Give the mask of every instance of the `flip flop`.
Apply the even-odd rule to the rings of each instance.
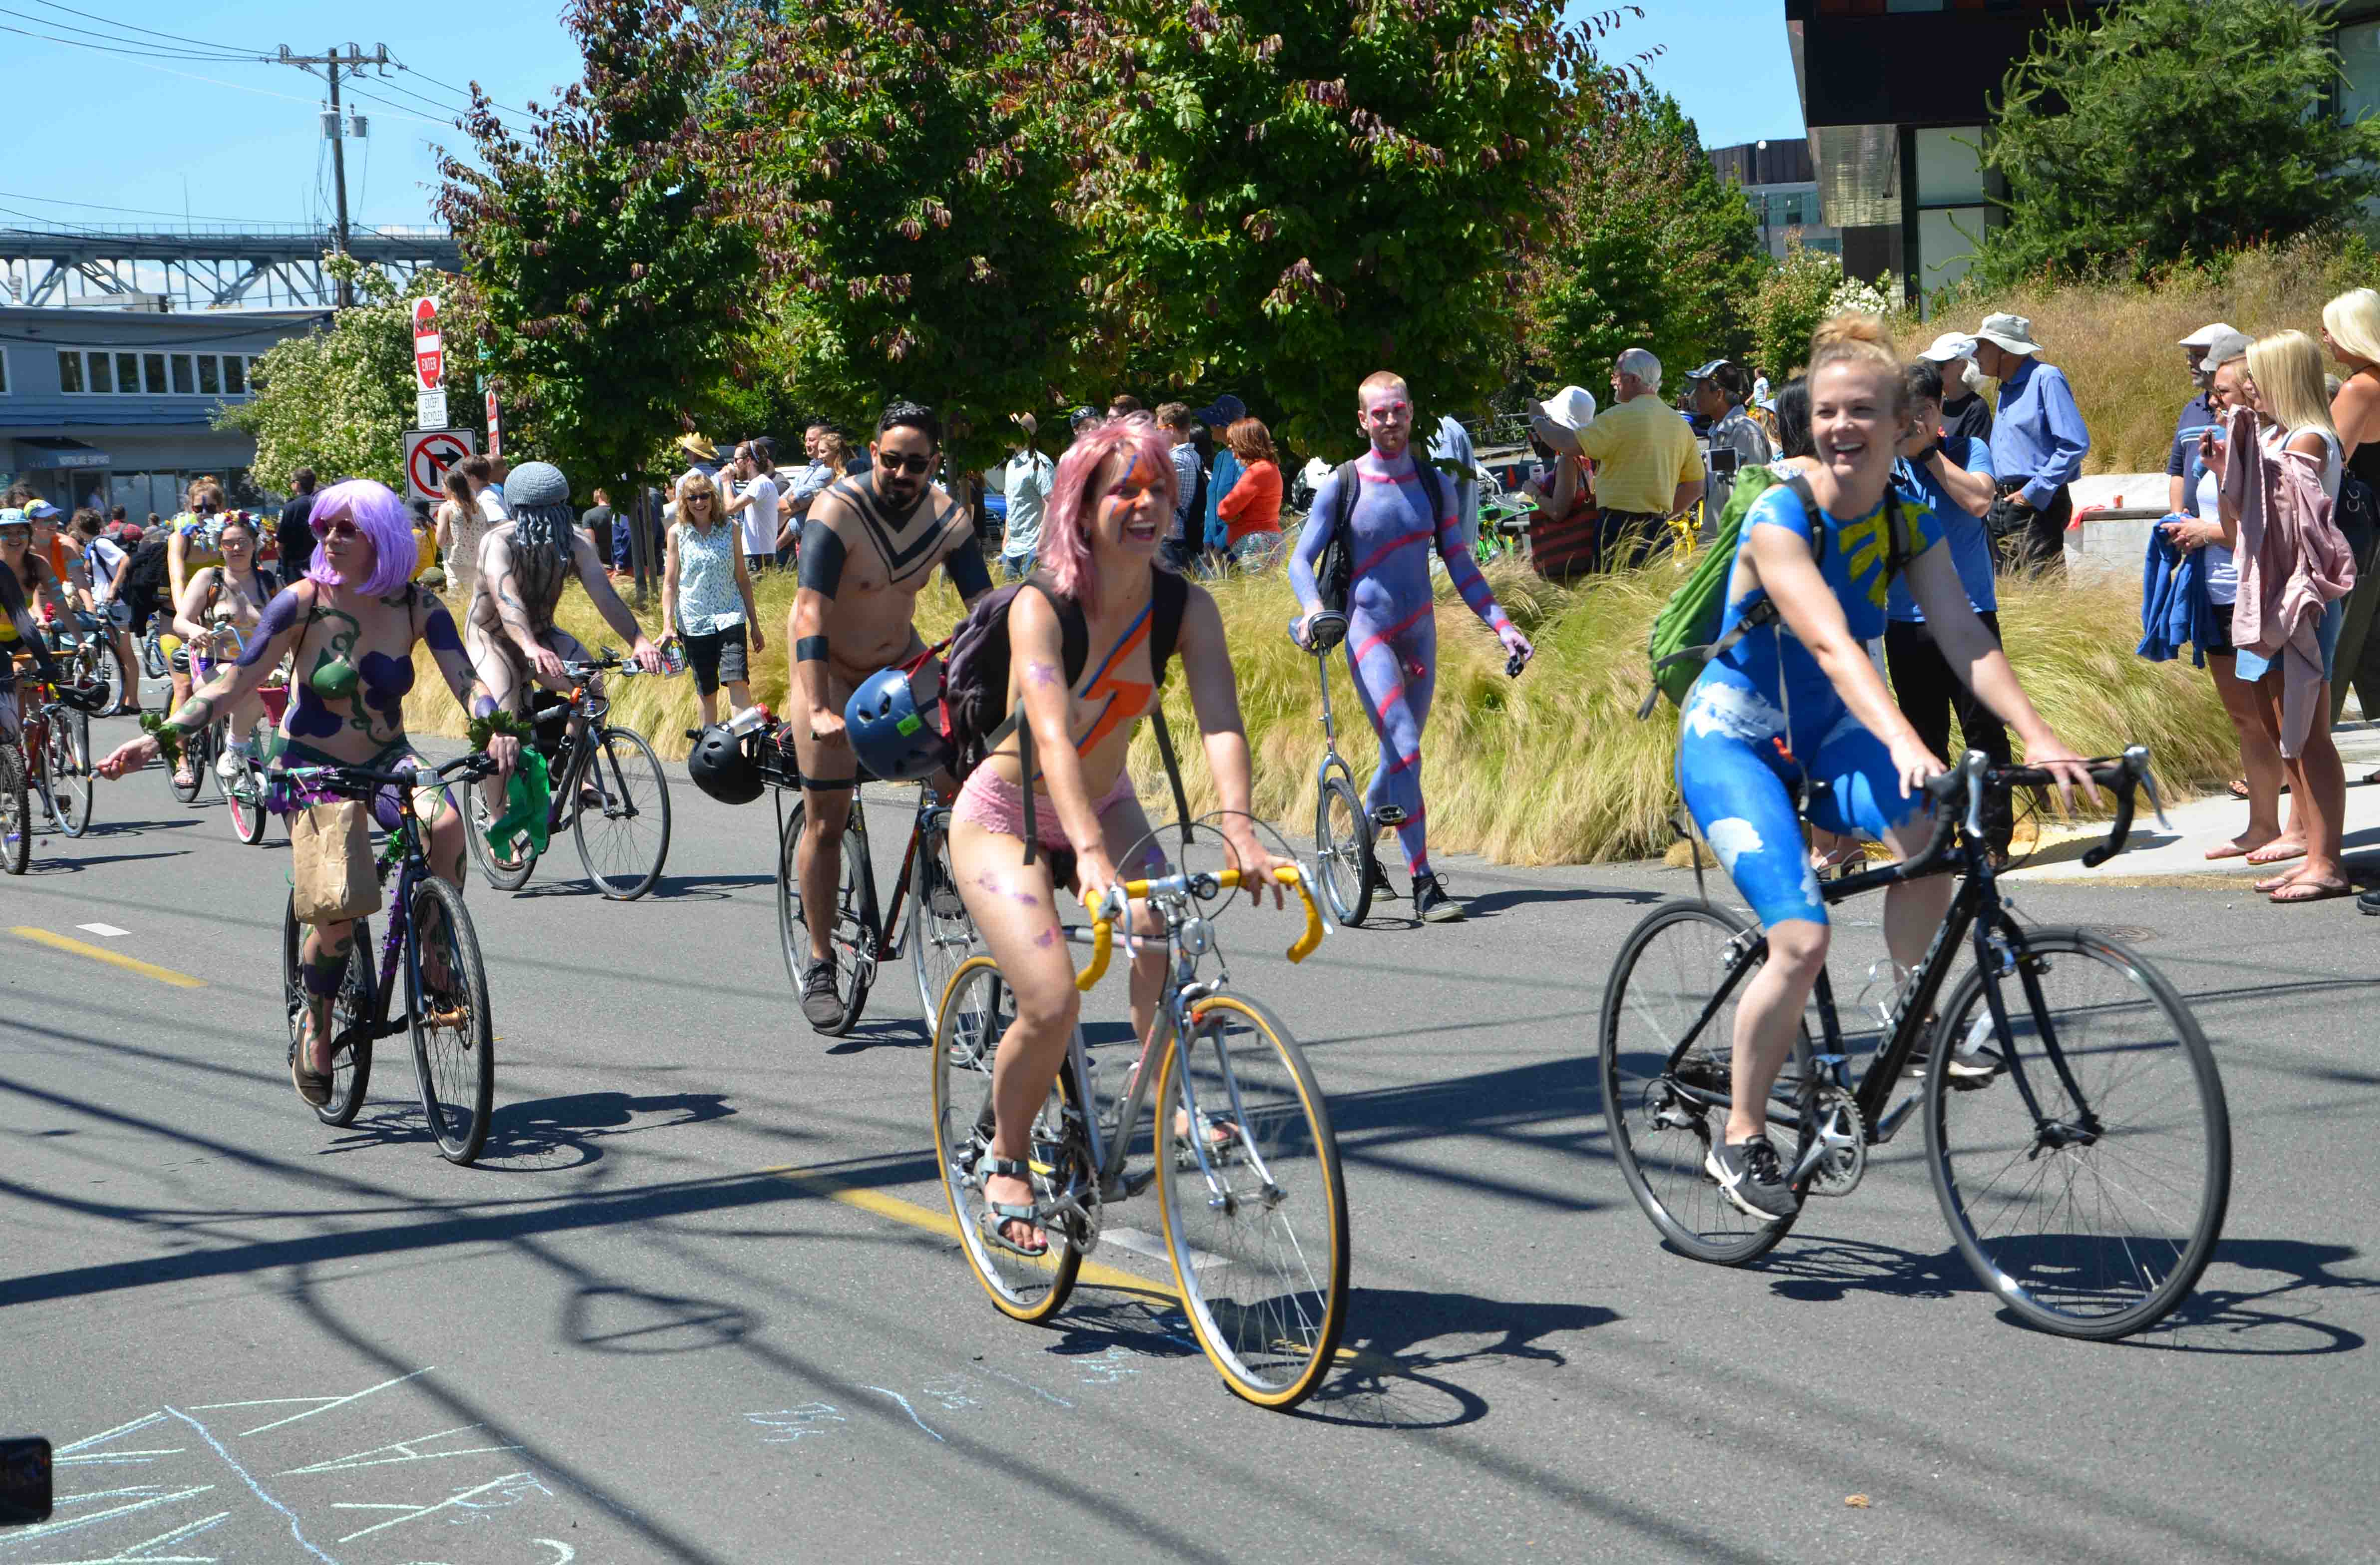
[[[2294,870],[2256,881],[2252,887],[2256,892],[2270,894],[2298,879]]]
[[[2244,801],[2249,799],[2251,795],[2244,779],[2234,779],[2228,785],[2228,791],[2233,798]],[[2380,782],[2380,771],[2376,771],[2364,780],[2368,782]],[[2290,786],[2285,782],[2278,791],[2285,795],[2290,793]]]
[[[2347,880],[2303,879],[2289,881],[2271,893],[2268,900],[2276,904],[2291,904],[2307,903],[2354,895],[2354,888]]]

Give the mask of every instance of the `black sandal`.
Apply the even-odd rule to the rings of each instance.
[[[1007,1221],[1017,1220],[1038,1229],[1045,1228],[1045,1219],[1037,1205],[1019,1206],[992,1201],[986,1193],[984,1209],[978,1217],[979,1232],[988,1243],[1029,1260],[1046,1257],[1050,1250],[1046,1237],[1038,1247],[1028,1246],[1010,1238],[1002,1231]],[[977,1164],[978,1173],[1020,1179],[1030,1184],[1033,1172],[1028,1162],[989,1157]]]
[[[310,1071],[305,1062],[309,1056],[305,1049],[306,1034],[311,1031],[311,1020],[309,1016],[301,1021],[299,1036],[292,1041],[289,1056],[293,1083],[298,1096],[310,1107],[318,1109],[328,1105],[331,1099],[334,1083],[332,1074]]]

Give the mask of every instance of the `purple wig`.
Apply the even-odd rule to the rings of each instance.
[[[1110,455],[1122,454],[1127,458],[1127,473],[1135,463],[1148,465],[1158,475],[1167,496],[1168,520],[1176,499],[1177,481],[1168,440],[1146,412],[1108,419],[1085,426],[1058,463],[1039,547],[1039,561],[1049,568],[1061,592],[1080,601],[1095,595],[1099,585],[1088,538],[1100,496],[1090,491]]]
[[[319,493],[310,516],[312,523],[322,525],[346,516],[373,546],[375,557],[370,577],[359,584],[346,584],[322,550],[318,548],[306,577],[322,586],[344,587],[370,597],[389,597],[400,592],[410,579],[419,557],[407,507],[390,489],[370,479],[351,479],[332,486]]]

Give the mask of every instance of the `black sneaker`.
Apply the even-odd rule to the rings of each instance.
[[[1372,863],[1370,881],[1370,888],[1375,896],[1393,900],[1400,895],[1391,883],[1385,868],[1375,856]]]
[[[1412,897],[1416,916],[1425,922],[1462,921],[1466,916],[1463,906],[1451,897],[1434,873],[1427,873],[1414,878]]]
[[[802,983],[802,1007],[804,1015],[815,1028],[823,1029],[833,1026],[842,1021],[844,1009],[836,989],[834,964],[829,960],[815,960],[807,967]]]
[[[2376,888],[2361,894],[2355,901],[2359,912],[2365,915],[2380,916],[2380,888]]]
[[[1717,1182],[1723,1196],[1745,1214],[1764,1220],[1781,1220],[1796,1215],[1800,1203],[1787,1183],[1775,1148],[1764,1136],[1744,1143],[1714,1145],[1706,1159],[1706,1170]]]

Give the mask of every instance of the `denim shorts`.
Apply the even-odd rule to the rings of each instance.
[[[2329,601],[2325,607],[2316,626],[2315,634],[2322,656],[2324,680],[2334,680],[2337,648],[2343,623],[2346,600],[2342,597]],[[2236,676],[2244,682],[2254,683],[2277,665],[2277,659],[2270,659],[2242,647],[2237,653]]]

